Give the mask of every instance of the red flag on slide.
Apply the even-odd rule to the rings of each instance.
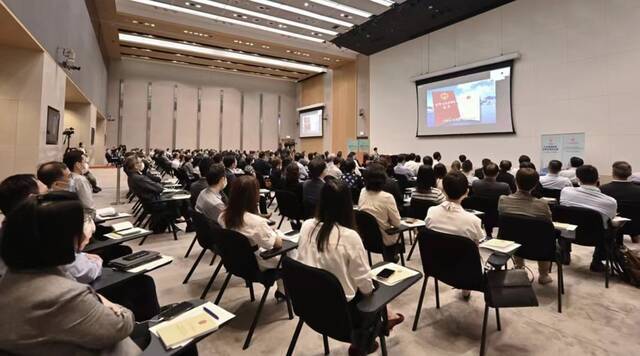
[[[458,119],[460,118],[460,114],[458,106],[455,95],[454,91],[444,91],[436,92],[432,92],[432,96],[434,104],[435,124],[437,126],[444,124],[452,120]]]

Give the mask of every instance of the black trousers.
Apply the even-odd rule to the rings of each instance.
[[[362,300],[363,296],[358,292],[354,298],[348,303],[353,329],[351,337],[351,343],[366,354],[366,351],[372,347],[376,337],[380,334],[382,326],[382,312],[386,313],[386,308],[376,313],[362,313],[357,307],[358,302]]]
[[[160,307],[158,301],[156,290],[155,283],[152,277],[143,274],[132,278],[122,283],[103,289],[101,292],[106,298],[131,310],[134,314],[136,321],[143,321],[148,320],[160,313]]]

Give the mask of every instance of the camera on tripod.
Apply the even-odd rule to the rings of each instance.
[[[71,136],[75,133],[75,131],[73,127],[68,127],[70,128],[65,129],[62,133],[65,137],[63,141],[63,144],[67,143],[67,152],[70,148],[70,140]]]

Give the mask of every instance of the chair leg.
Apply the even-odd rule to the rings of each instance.
[[[500,319],[499,308],[495,308],[496,316],[497,330],[500,331],[501,331],[501,324]]]
[[[304,323],[302,319],[300,318],[293,335],[292,339],[288,348],[286,356],[292,356],[295,348],[296,343],[303,325]]]
[[[243,349],[247,349],[250,345],[250,343],[251,339],[256,327],[263,307],[269,292],[271,286],[267,286],[269,287],[266,287],[257,310],[253,321],[249,331],[247,337],[243,346]]]
[[[218,255],[214,253],[214,254],[211,260],[209,265],[212,266],[214,263],[217,256]]]
[[[139,246],[143,245],[143,244],[149,235],[148,235],[144,237],[143,237],[141,241],[139,242]]]
[[[605,269],[605,288],[609,288],[609,278],[610,260],[608,256],[607,256],[606,260]]]
[[[254,293],[253,284],[249,282],[248,281],[247,286],[249,289],[251,302],[255,301],[255,297]]]
[[[488,319],[489,307],[486,303],[485,305],[485,309],[484,313],[483,322],[482,334],[481,343],[480,356],[484,356],[485,354],[486,340],[486,331],[487,323]]]
[[[416,331],[418,322],[419,320],[421,310],[424,297],[428,279],[428,276],[425,276],[423,283],[416,312],[412,329],[412,331]]]
[[[277,229],[281,229],[280,228],[283,222],[285,217],[283,216],[282,216],[277,228]]]
[[[209,281],[200,298],[200,299],[204,300],[214,281],[222,266],[222,260],[221,260],[216,268]],[[231,275],[229,274],[221,291],[218,296],[218,298],[221,298],[221,295]],[[216,304],[218,303],[217,301]]]
[[[386,356],[388,355],[387,352],[386,342],[384,333],[381,333],[379,337],[380,339],[380,345],[382,356]]]
[[[198,256],[192,267],[183,281],[183,284],[186,284],[195,270],[197,266],[200,262],[206,251],[206,249],[202,249],[202,251]]]
[[[440,308],[439,291],[439,287],[438,280],[434,278],[435,282],[435,288],[436,304],[436,308],[438,309]]]
[[[189,255],[193,247],[194,246],[197,239],[197,237],[195,234],[194,237],[184,257],[184,258],[188,258]]]
[[[329,355],[330,353],[329,345],[328,342],[328,338],[327,336],[323,334],[323,339],[324,351],[324,355]]]
[[[177,226],[172,222],[170,225],[170,227],[174,237],[174,240],[178,241],[177,232]]]
[[[562,277],[563,279],[562,273],[561,264],[558,264],[557,273],[557,281],[558,279],[557,286],[557,295],[558,313],[562,313],[562,283],[563,285]]]
[[[417,244],[417,237],[413,240],[412,245],[406,260],[408,261],[410,260],[415,248]]]
[[[564,284],[564,278],[562,266],[562,263],[559,263],[558,267],[561,279],[561,292],[564,296],[565,293]]]
[[[372,259],[371,254],[368,250],[367,254],[368,252],[368,258],[370,266],[372,266]]]
[[[285,295],[286,299],[285,300],[287,307],[288,314],[289,316],[289,320],[292,320],[293,318],[293,311],[290,298],[289,297],[288,293],[285,287]]]
[[[401,265],[404,266],[405,266],[404,254],[401,250],[400,253],[400,257]],[[404,246],[403,247],[404,249]]]
[[[214,303],[214,304],[218,305],[220,301],[224,292],[231,277],[231,273],[228,273],[228,274],[223,283],[222,287],[219,292]],[[219,262],[221,264],[222,262],[223,261]],[[203,299],[205,298],[200,298]]]

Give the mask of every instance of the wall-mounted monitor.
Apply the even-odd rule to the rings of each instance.
[[[432,136],[506,133],[514,133],[511,105],[511,88],[513,69],[513,59],[505,62],[482,66],[417,81],[416,85],[418,104],[417,137]]]
[[[49,106],[47,112],[46,137],[46,145],[57,145],[59,137],[60,112],[57,110]]]
[[[299,128],[300,130],[299,137],[302,138],[323,137],[323,124],[324,106],[314,107],[315,108],[304,109],[299,111]]]

